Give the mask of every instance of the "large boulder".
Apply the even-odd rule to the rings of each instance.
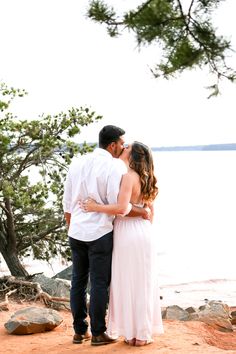
[[[165,312],[162,313],[163,318],[168,319],[175,320],[179,320],[184,321],[189,320],[189,314],[187,311],[176,305],[172,305],[174,306],[168,306],[165,311]]]
[[[43,291],[47,292],[49,295],[57,297],[65,297],[69,298],[70,296],[70,291],[71,285],[70,281],[64,279],[60,279],[58,278],[54,279],[47,277],[43,274],[39,274],[35,276],[34,275],[33,281],[39,283]]]
[[[71,282],[67,280],[58,278],[54,279],[46,277],[44,274],[39,274],[35,276],[34,275],[33,281],[39,283],[43,291],[44,291],[53,297],[58,297],[70,299],[70,296]],[[66,309],[70,310],[70,302],[66,301],[67,302],[57,302],[57,304],[54,303],[54,308],[58,310],[67,308]]]
[[[56,274],[56,275],[51,278],[53,279],[59,278],[62,279],[67,279],[65,280],[71,281],[72,273],[72,265],[70,265],[70,266],[66,268],[60,272]]]
[[[232,332],[233,328],[232,324],[230,320],[231,319],[229,305],[225,304],[220,301],[213,301],[215,300],[208,302],[205,307],[202,308],[198,313],[198,317],[199,321],[205,322],[218,330],[224,332]]]
[[[69,266],[63,270],[52,277],[52,279],[56,279],[55,280],[59,278],[60,279],[64,279],[68,281],[71,281],[72,275],[72,265]],[[87,293],[90,294],[90,280],[89,278],[87,289]]]
[[[28,334],[38,333],[52,330],[56,327],[60,325],[63,319],[58,312],[52,309],[43,308],[37,307],[29,307],[21,309],[15,312],[11,317],[4,325],[7,330],[9,334],[17,334],[21,335]]]

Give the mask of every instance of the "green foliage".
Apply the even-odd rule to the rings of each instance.
[[[1,97],[0,102],[0,111],[2,111],[2,112],[8,108],[10,104],[10,103],[16,96],[21,97],[22,97],[28,93],[24,90],[20,89],[16,89],[12,87],[10,88],[9,89],[5,83],[0,83],[0,93]]]
[[[135,34],[138,46],[143,46],[158,43],[159,47],[162,51],[162,56],[160,61],[152,70],[155,77],[164,77],[167,79],[181,73],[187,69],[203,68],[204,66],[208,66],[209,72],[216,77],[216,82],[217,90],[213,90],[214,94],[209,96],[214,96],[216,92],[219,93],[219,80],[225,78],[233,82],[236,78],[236,72],[231,68],[227,66],[226,61],[228,54],[232,51],[230,42],[223,37],[216,34],[216,30],[212,24],[212,12],[223,0],[195,0],[189,1],[189,6],[185,10],[186,1],[182,0],[147,0],[135,9],[124,13],[118,16],[113,8],[101,1],[97,0],[92,0],[88,12],[88,17],[95,21],[106,25],[108,32],[111,36],[117,36],[125,29],[131,31]],[[207,88],[211,89],[212,85]]]
[[[115,13],[113,9],[114,8],[109,8],[104,2],[100,1],[93,1],[88,11],[88,16],[91,17],[96,16],[96,21],[101,22],[99,23],[107,22],[111,22],[116,19],[115,17]]]
[[[118,27],[116,23],[116,14],[113,9],[112,7],[108,7],[104,2],[100,1],[92,1],[90,7],[88,11],[88,17],[92,18],[96,17],[96,21],[100,23],[106,23],[108,24],[107,31],[108,29],[108,34],[112,37],[114,37],[118,35]]]
[[[68,257],[67,230],[65,225],[62,206],[63,186],[68,165],[75,154],[82,154],[93,150],[94,146],[85,143],[79,144],[78,135],[82,128],[102,118],[87,108],[71,108],[67,113],[62,112],[56,115],[43,115],[37,120],[26,121],[16,119],[10,112],[0,115],[0,239],[0,252],[3,245],[10,247],[9,242],[15,239],[17,252],[20,257],[24,257],[32,250],[35,258],[48,260],[57,254]],[[9,107],[10,101],[16,96],[22,96],[26,92],[19,90],[9,89],[2,83],[0,91],[0,102],[8,102],[1,105],[2,109]],[[13,217],[9,218],[12,212]]]

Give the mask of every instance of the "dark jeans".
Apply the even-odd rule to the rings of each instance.
[[[72,263],[73,261],[70,301],[73,318],[73,325],[75,333],[80,334],[84,334],[88,328],[88,324],[86,320],[87,315],[86,296],[88,282],[88,278],[90,275],[90,283],[91,287],[89,312],[91,329],[92,335],[97,336],[106,331],[105,317],[108,298],[108,289],[110,284],[111,274],[111,264],[113,241],[113,232],[111,232],[94,241],[88,242],[80,241],[69,237],[70,246],[72,251]]]

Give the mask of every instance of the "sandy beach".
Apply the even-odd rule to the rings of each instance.
[[[139,348],[126,345],[121,337],[117,343],[104,346],[96,347],[92,347],[89,341],[82,344],[73,344],[72,341],[73,330],[71,313],[68,311],[60,311],[63,321],[60,326],[52,331],[43,333],[28,335],[11,335],[7,333],[4,324],[15,311],[24,307],[33,306],[44,306],[39,303],[24,303],[10,302],[10,311],[4,311],[0,312],[0,353],[22,354],[37,353],[35,354],[48,353],[60,354],[75,353],[89,354],[134,353],[147,353],[152,354],[156,353],[165,354],[175,353],[184,354],[197,353],[201,354],[210,353],[221,353],[236,354],[236,330],[232,333],[222,333],[203,323],[195,321],[187,322],[164,320],[164,327],[165,333],[154,338],[154,343]]]

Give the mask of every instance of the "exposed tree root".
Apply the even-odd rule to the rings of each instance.
[[[5,301],[1,302],[0,305],[0,311],[9,311],[9,302],[8,298],[9,296],[17,291],[17,289],[13,289],[15,290],[12,290],[5,294]]]
[[[58,309],[61,305],[67,308],[63,302],[70,302],[70,299],[65,297],[54,297],[43,291],[39,283],[37,282],[32,282],[10,276],[6,277],[0,278],[0,294],[3,293],[4,297],[4,301],[0,303],[0,310],[9,310],[9,303],[8,298],[12,293],[17,293],[18,297],[21,301],[27,300],[32,301],[32,300],[36,301],[39,300],[43,302],[45,306]]]

